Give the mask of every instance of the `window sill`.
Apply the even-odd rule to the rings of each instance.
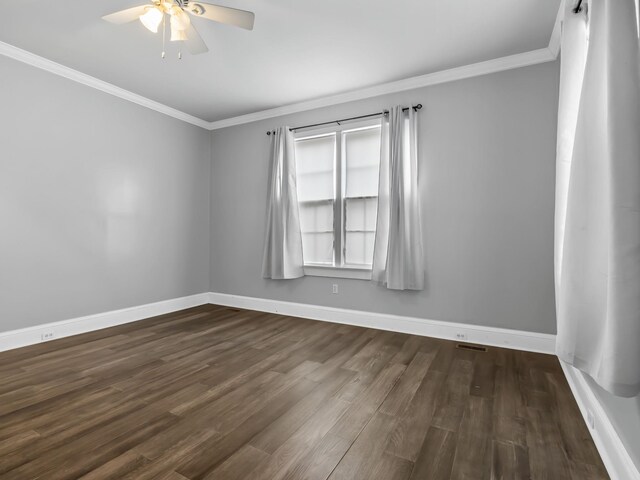
[[[306,276],[311,276],[354,279],[371,280],[372,273],[371,269],[347,267],[340,267],[318,266],[306,265],[308,266],[304,266],[304,271]]]

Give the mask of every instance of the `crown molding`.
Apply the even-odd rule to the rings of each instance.
[[[464,79],[552,61],[556,58],[548,48],[540,49],[441,71],[409,78],[397,81],[313,100],[297,103],[209,123],[209,129],[214,130],[276,117],[369,98],[399,92],[450,82]]]
[[[540,49],[477,63],[388,83],[322,98],[270,109],[212,122],[208,126],[208,130],[215,130],[233,126],[314,109],[373,97],[398,92],[504,71],[557,60],[560,51],[562,22],[564,15],[565,0],[561,0],[554,25],[547,48]]]
[[[161,113],[208,130],[211,123],[155,101],[129,91],[99,79],[70,68],[4,42],[0,42],[0,54],[10,58],[68,79],[103,92]]]
[[[560,50],[561,28],[564,11],[565,0],[561,0],[548,47],[423,75],[334,95],[211,122],[196,117],[65,66],[9,44],[0,41],[0,54],[131,102],[177,119],[211,131],[228,127],[339,104],[450,82],[548,62],[556,60]]]
[[[548,48],[552,55],[556,58],[560,52],[561,42],[562,22],[564,18],[565,0],[561,0],[553,30],[550,38]]]

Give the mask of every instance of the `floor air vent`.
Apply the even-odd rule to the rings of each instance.
[[[487,352],[487,348],[485,347],[473,345],[463,344],[458,344],[457,343],[456,348],[469,350],[483,352]]]

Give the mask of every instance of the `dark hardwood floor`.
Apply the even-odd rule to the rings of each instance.
[[[491,347],[485,352],[457,348],[455,342],[214,306],[205,306],[0,354],[0,479],[125,479],[190,480],[213,479],[428,479],[567,479],[584,480],[608,478],[555,357]]]

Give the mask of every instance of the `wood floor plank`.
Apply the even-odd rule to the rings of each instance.
[[[192,429],[187,433],[172,436],[174,441],[172,445],[166,445],[160,454],[154,454],[160,450],[156,444],[154,453],[153,460],[143,467],[129,472],[122,480],[154,480],[167,472],[174,472],[183,459],[188,456],[192,455],[199,450],[204,443],[214,438],[220,438],[221,436],[217,431],[205,425],[194,426],[192,423]],[[134,451],[140,453],[143,449],[134,446]],[[146,454],[144,458],[149,458]]]
[[[272,454],[281,446],[311,417],[322,407],[323,403],[327,401],[343,384],[354,376],[354,372],[347,370],[341,370],[338,374],[333,376],[321,384],[311,393],[250,441],[251,445],[267,453]]]
[[[112,429],[105,428],[78,440],[57,448],[53,451],[51,457],[47,456],[40,457],[22,465],[9,473],[16,478],[30,478],[34,479],[45,478],[49,480],[69,480],[78,478],[85,475],[122,454],[146,437],[154,434],[171,425],[176,419],[172,416],[166,414],[159,417],[149,419],[140,424],[133,422],[133,418],[128,419],[131,427],[121,433],[114,433]],[[50,461],[55,458],[55,462]]]
[[[431,425],[436,406],[436,401],[446,379],[446,375],[442,372],[428,371],[415,394],[409,407],[402,416],[389,440],[386,451],[392,455],[415,462],[417,459],[425,437]]]
[[[331,433],[342,437],[348,440],[355,440],[360,433],[376,412],[406,368],[403,364],[389,364],[377,377],[373,383],[365,390],[352,402],[351,406],[340,421],[338,425],[332,429]]]
[[[411,480],[420,480],[424,479],[437,480],[446,480],[450,479],[457,445],[457,432],[442,429],[435,427],[431,427],[426,434],[411,475]]]
[[[375,335],[374,331],[367,329],[360,329],[353,337],[351,343],[326,361],[325,363],[309,375],[308,378],[314,381],[321,381],[335,372],[338,368],[342,368],[346,362],[363,348],[371,339]]]
[[[470,388],[473,372],[473,362],[460,358],[455,358],[448,373],[445,385],[438,396],[436,403],[436,409],[433,416],[432,424],[437,427],[453,431],[457,431],[463,416],[470,394]]]
[[[28,448],[35,440],[40,438],[40,434],[32,430],[28,430],[7,438],[4,440],[0,441],[0,456],[9,454],[10,453],[23,448]]]
[[[313,371],[317,367],[317,363],[309,361],[305,361],[289,373],[285,374],[281,374],[267,386],[254,393],[253,398],[243,398],[239,404],[233,405],[228,409],[216,409],[213,419],[212,425],[219,431],[224,433],[230,431],[242,420],[258,409],[262,405],[305,378],[306,373]],[[226,396],[221,400],[227,400]]]
[[[318,441],[310,451],[294,465],[289,469],[284,477],[285,480],[325,480],[332,472],[348,450],[353,442],[332,434],[328,433]]]
[[[475,396],[479,396],[487,398],[493,398],[495,394],[495,385],[498,368],[495,361],[493,350],[485,353],[480,353],[477,355],[474,367],[470,393]]]
[[[116,479],[121,480],[298,480],[357,479],[378,480],[541,479],[600,480],[608,477],[555,356],[495,348],[482,352],[457,348],[454,342],[213,305],[205,305],[102,330],[0,353],[0,480]]]
[[[511,443],[505,443],[493,440],[491,446],[492,454],[491,479],[503,479],[526,480],[531,478],[529,463],[528,450],[523,446]]]
[[[367,479],[372,478],[372,473],[378,459],[382,456],[389,437],[395,427],[397,421],[396,417],[379,412],[377,412],[367,424],[330,476],[329,479],[334,480]]]
[[[412,336],[408,336],[399,351],[391,360],[394,363],[399,363],[407,365],[412,361],[418,351],[425,348],[425,345],[428,345],[430,339],[424,337]]]
[[[395,372],[399,373],[403,372],[406,366],[402,364],[396,364],[390,365],[390,361],[395,354],[396,350],[388,346],[384,345],[372,355],[367,357],[367,361],[356,369],[358,375],[341,390],[337,395],[345,401],[353,401],[360,396],[375,382],[381,372],[385,372],[392,366]],[[349,369],[355,369],[347,363],[343,367]]]
[[[569,461],[565,453],[561,435],[552,415],[548,411],[531,408],[527,408],[527,444],[529,455],[530,471],[533,478],[549,479],[558,478],[570,478]]]
[[[164,430],[136,445],[133,449],[135,452],[144,456],[150,460],[156,460],[169,451],[174,450],[175,446],[185,439],[189,439],[194,435],[204,434],[208,439],[219,433],[215,429],[206,423],[189,418],[180,420],[169,428]]]
[[[418,352],[411,361],[398,381],[381,406],[379,411],[391,415],[398,416],[404,413],[414,396],[429,368],[435,356],[435,352],[427,353]]]
[[[217,468],[204,477],[204,480],[216,480],[220,479],[233,480],[245,480],[257,466],[267,461],[271,456],[260,449],[254,447],[250,444],[246,444],[238,450],[229,458]]]
[[[95,469],[80,478],[83,480],[120,480],[132,471],[137,470],[151,462],[148,459],[134,451],[130,450]]]
[[[326,435],[349,407],[348,403],[335,397],[328,400],[285,442],[264,461],[258,465],[245,479],[250,480],[279,480],[285,477],[298,461],[306,456],[312,449],[314,444]]]
[[[405,480],[409,479],[414,467],[413,462],[391,455],[387,453],[383,453],[380,459],[370,472],[369,478],[372,480]]]
[[[305,379],[301,379],[291,387],[269,401],[253,414],[237,425],[235,429],[220,438],[215,437],[203,444],[202,449],[191,456],[187,456],[181,464],[176,468],[177,472],[192,480],[200,480],[214,470],[257,434],[285,413],[317,387],[315,383]]]
[[[489,479],[491,472],[490,456],[491,451],[492,411],[492,400],[476,396],[469,396],[462,421],[458,430],[456,450],[451,474],[452,478],[465,478]]]

